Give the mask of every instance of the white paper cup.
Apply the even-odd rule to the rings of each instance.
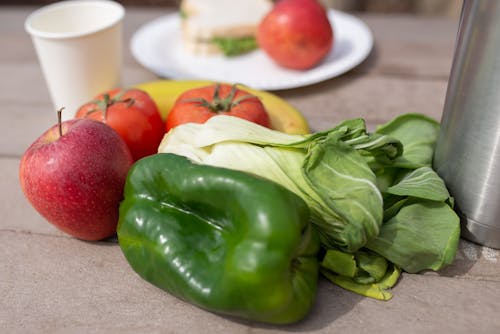
[[[70,0],[50,4],[35,11],[25,20],[25,29],[31,35],[33,42],[55,111],[64,106],[63,119],[73,118],[78,108],[98,94],[110,89],[117,87],[121,84],[122,54],[122,23],[125,12],[123,6],[116,2],[104,0]]]

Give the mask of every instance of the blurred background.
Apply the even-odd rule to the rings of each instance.
[[[419,15],[458,17],[460,13],[462,2],[461,0],[319,0],[326,6],[340,10],[350,12],[396,13],[403,13]],[[120,3],[131,6],[147,6],[174,7],[179,5],[180,0],[119,0]],[[0,0],[0,5],[39,5],[55,2],[57,1],[39,0]]]
[[[462,0],[321,0],[325,5],[337,9],[346,11],[367,12],[392,13],[403,13],[423,15],[433,15],[459,17],[462,4]]]

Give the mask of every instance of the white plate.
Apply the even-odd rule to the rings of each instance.
[[[130,45],[132,53],[139,63],[159,76],[174,79],[202,79],[225,82],[240,83],[256,89],[271,90],[288,89],[313,84],[342,74],[361,63],[369,54],[373,45],[373,38],[370,30],[362,21],[355,17],[335,10],[329,10],[328,15],[334,31],[334,45],[330,53],[322,62],[312,69],[304,71],[289,70],[278,66],[266,55],[260,49],[245,55],[229,58],[222,56],[195,56],[184,50],[181,38],[180,18],[177,13],[161,17],[140,27],[132,37]]]

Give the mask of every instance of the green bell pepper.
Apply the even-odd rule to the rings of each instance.
[[[274,324],[292,323],[302,319],[309,311],[315,299],[319,267],[317,257],[319,249],[319,238],[309,222],[309,209],[302,199],[285,188],[273,182],[244,172],[217,167],[195,164],[183,157],[172,154],[156,154],[142,159],[134,164],[127,178],[117,231],[120,246],[131,267],[143,278],[156,286],[188,302],[213,312]]]

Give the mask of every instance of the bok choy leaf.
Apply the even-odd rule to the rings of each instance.
[[[435,143],[439,132],[439,123],[436,121],[424,115],[412,113],[408,113],[399,116],[387,123],[376,128],[376,133],[387,135],[397,139],[403,144],[404,150],[403,154],[393,164],[394,167],[415,168],[431,165],[433,156]]]
[[[367,243],[365,247],[383,256],[400,267],[407,272],[414,273],[427,269],[438,270],[452,262],[455,256],[460,235],[460,229],[459,218],[453,210],[453,201],[444,182],[431,167],[435,143],[439,130],[439,123],[425,116],[417,114],[404,114],[377,129],[377,131],[400,140],[404,146],[404,154],[397,158],[392,165],[387,165],[375,170],[380,188],[384,198],[384,221],[378,235]]]
[[[458,216],[446,203],[434,201],[422,201],[403,206],[398,213],[384,224],[379,235],[367,243],[366,247],[396,264],[409,273],[415,273],[425,269],[439,270],[445,265],[452,263],[457,249],[460,233]]]

